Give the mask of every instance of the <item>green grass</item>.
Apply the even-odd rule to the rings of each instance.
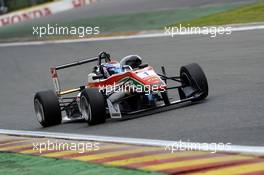
[[[187,8],[183,8],[171,10],[156,11],[133,13],[110,16],[105,16],[83,19],[82,18],[72,21],[68,19],[56,21],[51,18],[47,21],[43,22],[37,19],[32,21],[27,22],[3,27],[0,28],[0,39],[3,43],[5,41],[30,40],[49,39],[49,37],[40,38],[32,35],[33,30],[32,29],[33,26],[47,26],[47,22],[52,25],[58,24],[58,26],[99,26],[101,34],[109,34],[127,32],[136,32],[144,30],[154,30],[156,29],[163,30],[165,26],[178,26],[180,23],[184,26],[205,26],[220,25],[242,23],[260,22],[264,21],[264,2],[251,4],[239,3],[218,4],[218,5]],[[61,36],[53,36],[51,39],[62,39],[73,38],[75,37]]]
[[[171,21],[177,21],[188,20],[204,16],[215,13],[224,11],[228,9],[233,8],[234,5],[221,5],[219,6],[202,7],[190,8],[183,8],[172,10],[155,11],[149,12],[132,13],[128,14],[103,17],[99,17],[74,21],[69,22],[64,24],[68,25],[83,26],[87,25],[100,26],[103,33],[116,32],[123,32],[140,31],[144,30],[163,29],[167,25],[171,23]]]
[[[69,21],[66,19],[63,21],[54,21],[51,17],[48,23],[68,26],[99,26],[101,33],[107,33],[130,32],[135,32],[145,30],[164,29],[164,26],[168,25],[174,22],[178,22],[182,21],[189,20],[216,13],[222,12],[227,10],[238,6],[238,4],[233,4],[229,4],[219,5],[198,7],[192,8],[183,8],[172,10],[154,11],[148,12],[132,13],[120,15],[108,16],[104,16],[84,19],[80,19],[73,21]],[[19,39],[23,38],[40,39],[35,36],[32,36],[32,26],[46,26],[48,21],[43,22],[39,22],[39,20],[35,20],[29,22],[17,24],[0,28],[0,39]]]
[[[3,175],[49,175],[53,174],[60,175],[163,175],[160,173],[151,172],[143,171],[117,168],[113,167],[91,164],[85,162],[70,160],[60,160],[51,158],[47,158],[20,154],[0,152],[0,174]]]
[[[257,3],[243,6],[223,12],[218,13],[204,17],[187,21],[181,22],[182,23],[176,22],[171,26],[177,26],[180,24],[184,25],[182,26],[188,26],[186,25],[193,26],[207,26],[220,25],[244,23],[260,22],[264,22],[264,2],[259,2],[261,3]]]

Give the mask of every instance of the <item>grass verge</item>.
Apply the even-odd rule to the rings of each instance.
[[[159,173],[143,171],[127,169],[124,169],[112,167],[88,163],[79,161],[69,160],[62,160],[51,158],[47,158],[34,156],[11,153],[0,152],[0,174],[11,175],[48,175],[52,174],[61,175],[115,175],[163,175]]]
[[[179,26],[177,25],[181,24],[184,26],[208,26],[219,25],[236,24],[247,23],[260,22],[264,22],[264,2],[259,2],[261,3],[256,3],[239,7],[233,9],[207,16],[187,21],[182,22],[180,23],[176,22],[172,25],[169,26]]]
[[[38,19],[23,23],[7,26],[0,28],[0,39],[15,40],[21,40],[21,38],[29,38],[32,40],[47,39],[45,38],[39,38],[36,36],[32,36],[32,26],[47,26],[47,23],[53,25],[57,24],[63,26],[99,26],[102,34],[116,33],[125,32],[135,32],[145,30],[162,29],[166,26],[174,22],[178,22],[198,18],[203,16],[207,16],[211,14],[222,12],[232,8],[236,7],[241,4],[230,4],[225,4],[209,6],[198,7],[188,8],[181,8],[173,10],[154,11],[148,12],[133,13],[120,15],[110,16],[104,16],[85,19],[80,19],[72,21],[67,21],[67,18],[63,21],[54,21],[52,17],[48,17],[44,22],[40,22],[44,20],[38,20]],[[64,39],[71,38],[68,36],[64,36],[63,35]],[[52,37],[53,40],[57,37]]]

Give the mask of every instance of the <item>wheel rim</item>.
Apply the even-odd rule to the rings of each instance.
[[[43,106],[39,100],[37,99],[35,99],[34,104],[35,113],[36,113],[37,120],[41,123],[44,121],[44,113]]]
[[[83,96],[82,98],[81,96],[81,103],[80,108],[81,106],[81,111],[82,115],[86,121],[90,121],[91,117],[91,107],[87,99]]]

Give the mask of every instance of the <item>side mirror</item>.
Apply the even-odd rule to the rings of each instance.
[[[93,76],[92,79],[95,80],[100,79],[105,77],[101,74],[99,75]]]
[[[145,63],[138,66],[140,69],[150,66],[148,64],[148,63]]]

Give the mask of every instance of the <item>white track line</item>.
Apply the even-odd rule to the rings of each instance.
[[[65,133],[47,132],[32,131],[12,130],[0,129],[0,134],[12,135],[21,136],[42,137],[50,138],[65,139],[84,141],[90,141],[107,142],[116,143],[131,144],[149,146],[153,146],[166,147],[174,145],[177,141],[160,140],[144,139],[133,138],[115,137],[106,136],[86,135]],[[199,147],[199,150],[204,151],[228,152],[244,153],[251,154],[264,154],[264,147],[256,146],[250,146],[230,145],[230,146],[228,150],[221,148],[217,148],[217,149],[213,146],[211,145],[210,147],[206,146],[203,146]],[[185,143],[186,147],[182,146],[182,148],[184,148],[187,150],[197,150],[196,143],[187,142],[182,142],[183,144]],[[187,146],[188,143],[189,146]]]
[[[166,37],[170,37],[170,35],[165,33],[166,32],[157,32],[159,33],[144,34],[140,34],[124,36],[103,37],[95,38],[74,39],[72,40],[61,40],[41,41],[35,41],[23,42],[3,43],[0,44],[0,47],[4,47],[21,46],[42,45],[49,44],[56,44],[75,43],[89,42],[98,41],[110,41],[115,40],[134,39],[147,38]],[[248,26],[250,25],[247,25],[243,26],[238,26],[232,27],[231,31],[233,32],[242,31],[247,31],[264,29],[264,25],[256,25]],[[177,32],[179,33],[174,33],[174,35],[196,35],[196,34],[188,32]]]

